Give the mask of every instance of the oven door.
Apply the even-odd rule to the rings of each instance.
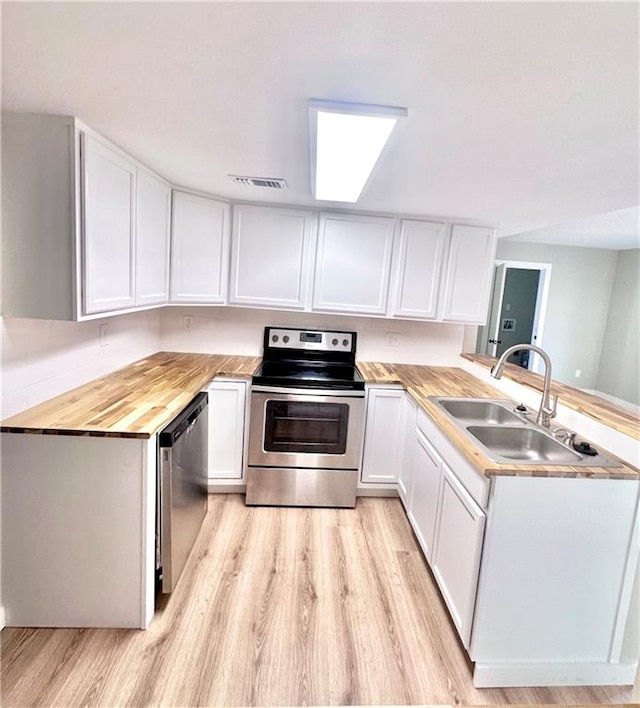
[[[360,469],[362,451],[365,403],[364,392],[354,391],[323,390],[316,392],[305,389],[289,389],[261,387],[254,387],[251,394],[251,409],[248,466],[286,467],[320,469]]]

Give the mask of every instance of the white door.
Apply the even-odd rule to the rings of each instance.
[[[497,357],[497,348],[500,343],[500,315],[502,308],[505,282],[507,269],[505,263],[496,265],[491,300],[491,306],[487,328],[488,337],[486,344],[485,353],[490,356]]]
[[[398,483],[398,492],[406,511],[408,511],[411,494],[413,474],[413,469],[415,461],[415,443],[417,407],[409,395],[405,393],[404,408],[404,432],[402,464],[399,468]]]
[[[427,560],[431,563],[436,522],[436,518],[441,478],[441,469],[442,461],[438,454],[420,430],[416,428],[414,435],[414,461],[412,479],[412,486],[409,507],[409,518]]]
[[[313,309],[326,311],[379,314],[386,314],[394,230],[394,219],[354,215],[320,214],[313,303]]]
[[[423,319],[435,319],[437,315],[438,296],[440,286],[443,257],[448,234],[446,224],[413,220],[403,220],[401,226],[399,256],[398,262],[395,304],[392,315]]]
[[[309,211],[245,205],[235,205],[233,209],[233,230],[229,302],[235,304],[270,307],[280,309],[303,309],[307,305],[315,229],[315,215]]]
[[[209,462],[208,467],[210,480],[241,480],[243,476],[243,457],[245,437],[245,424],[247,383],[243,381],[220,381],[214,380],[209,389]]]
[[[433,555],[431,561],[432,569],[464,646],[468,648],[470,638],[485,523],[485,515],[448,467],[443,463],[438,515]]]
[[[402,450],[404,442],[404,391],[400,389],[369,388],[367,393],[366,426],[362,472],[362,483],[396,483],[402,464]]]
[[[167,303],[169,295],[169,263],[171,190],[169,185],[156,177],[142,170],[138,170],[137,175],[136,228],[136,305],[141,306]]]
[[[450,245],[445,276],[442,319],[449,321],[482,324],[486,322],[493,271],[496,241],[495,230],[483,227],[454,225],[451,232]]]
[[[230,232],[229,205],[224,202],[174,190],[173,200],[171,262],[171,302],[225,304],[227,296],[229,257],[229,238]]]
[[[118,153],[82,132],[82,179],[84,204],[83,215],[83,308],[85,314],[113,311],[135,306],[134,278],[134,215],[136,172],[135,166]]]

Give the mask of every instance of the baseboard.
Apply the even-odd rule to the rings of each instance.
[[[5,626],[5,612],[4,607],[0,606],[0,632]]]
[[[518,663],[490,664],[476,663],[473,676],[473,683],[476,688],[493,688],[547,686],[585,686],[608,685],[633,685],[638,663],[578,662],[574,663],[564,662],[553,663]]]
[[[246,493],[246,483],[234,482],[225,482],[227,483],[214,482],[208,481],[208,494],[218,493],[229,494],[242,493]]]

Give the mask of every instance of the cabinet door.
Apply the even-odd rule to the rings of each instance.
[[[452,230],[445,279],[442,316],[443,320],[480,324],[485,324],[487,319],[490,290],[494,264],[496,240],[494,230],[481,227],[453,225]]]
[[[171,190],[168,184],[146,172],[138,169],[137,176],[136,227],[136,295],[135,304],[140,306],[167,303],[169,295],[169,261]]]
[[[433,557],[431,562],[433,571],[458,632],[465,647],[469,647],[485,521],[485,516],[483,512],[444,463]]]
[[[387,309],[390,269],[394,229],[394,219],[351,215],[320,214],[313,303],[313,309],[326,311],[380,314],[385,314]]]
[[[119,154],[83,132],[82,136],[83,188],[84,207],[83,212],[83,279],[84,313],[89,314],[116,310],[131,307],[135,304],[134,279],[134,216],[136,167]]]
[[[171,302],[211,303],[225,304],[227,295],[229,256],[229,205],[223,202],[183,192],[173,191],[173,197],[171,287]]]
[[[399,468],[398,483],[398,492],[406,511],[408,511],[412,487],[413,469],[415,461],[415,444],[417,407],[408,394],[405,394],[404,401],[404,428],[402,464]]]
[[[412,484],[408,516],[427,560],[431,562],[432,557],[440,486],[442,473],[441,468],[442,462],[436,451],[419,429],[415,428],[413,445],[414,449],[414,461],[412,477]]]
[[[288,209],[242,205],[233,208],[233,229],[229,302],[235,304],[270,307],[281,309],[304,309],[308,301],[312,245],[312,240],[315,235],[315,219],[312,212]]]
[[[381,389],[369,388],[367,395],[366,426],[362,472],[362,482],[371,483],[396,483],[402,464],[402,447],[404,440],[404,391],[397,389]]]
[[[447,236],[447,224],[409,220],[403,220],[401,226],[395,303],[393,315],[424,319],[436,319],[437,309],[443,258]]]
[[[241,480],[243,476],[243,457],[245,434],[245,420],[247,383],[243,381],[213,381],[209,389],[209,480]]]

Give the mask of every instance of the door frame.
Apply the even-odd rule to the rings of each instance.
[[[505,274],[508,269],[535,270],[539,272],[539,278],[532,331],[531,344],[542,348],[544,327],[546,320],[546,313],[548,304],[552,267],[551,263],[523,261],[516,261],[501,259],[495,259],[494,269],[501,265],[505,266]],[[529,357],[528,369],[542,374],[542,363],[539,356]],[[489,322],[494,307],[501,306],[504,292],[504,280],[499,297],[492,300],[489,318]],[[486,327],[485,340],[486,347],[489,336],[493,336]]]

